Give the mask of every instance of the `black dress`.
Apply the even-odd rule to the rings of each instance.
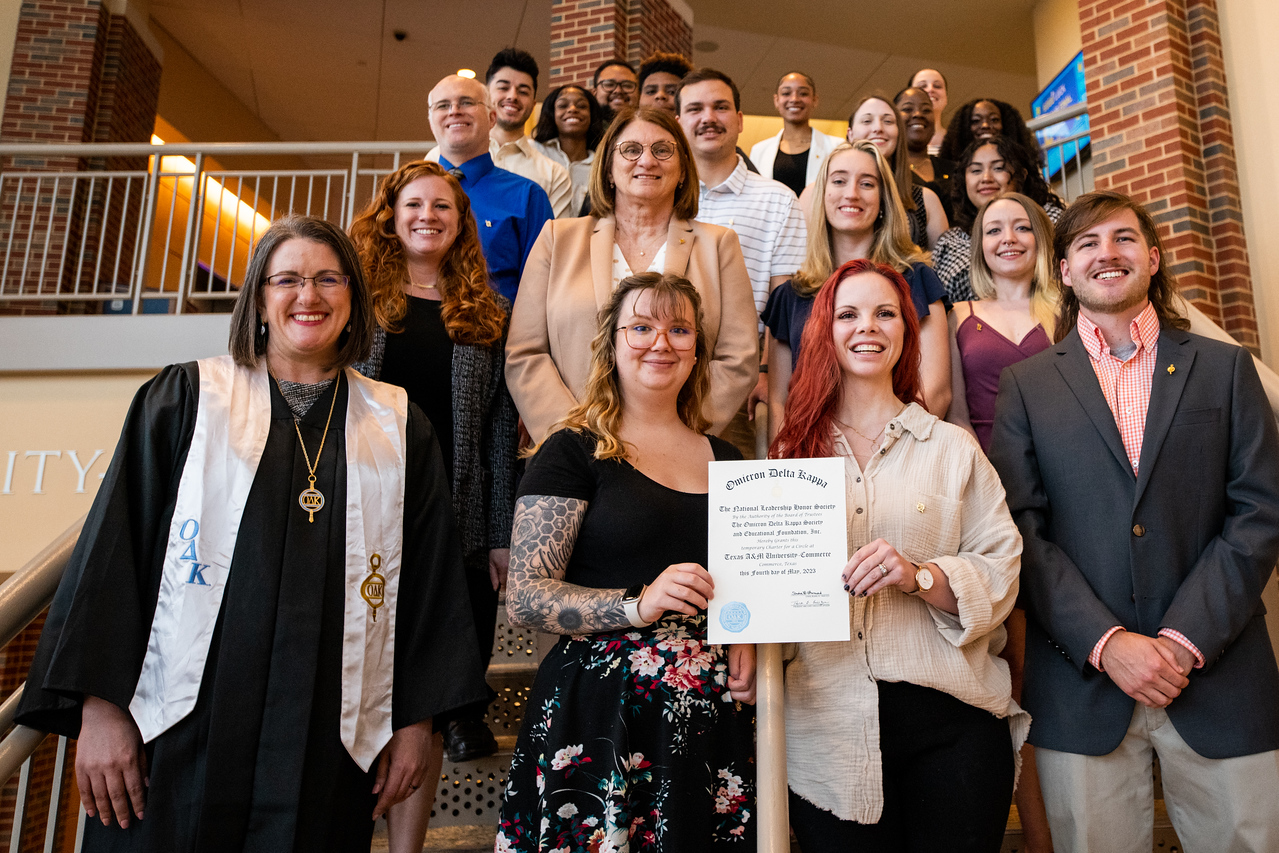
[[[318,460],[316,486],[327,498],[312,524],[296,501],[308,475],[288,405],[271,382],[271,426],[258,471],[249,493],[196,704],[190,714],[145,746],[150,779],[144,819],[124,830],[86,821],[84,851],[368,851],[372,831],[373,773],[360,771],[339,739],[343,610],[345,588],[345,417],[348,383],[342,376],[323,453]],[[159,588],[166,540],[199,404],[197,364],[169,366],[139,391],[127,417],[119,445],[50,609],[17,718],[25,725],[74,737],[79,733],[82,695],[91,694],[128,708],[141,669]],[[473,631],[462,596],[461,560],[441,458],[429,423],[412,404],[408,416],[403,559],[397,603],[392,725],[396,730],[484,696],[483,672],[473,647],[453,640]],[[313,459],[330,409],[332,390],[324,392],[299,424]]]
[[[706,643],[705,613],[692,617],[671,614],[652,626],[562,638],[539,668],[510,768],[495,851],[618,850],[701,853],[710,850],[751,851],[755,850],[753,709],[731,701],[727,687],[727,650]],[[671,563],[707,561],[707,495],[673,491],[647,478],[624,461],[593,459],[594,438],[564,429],[548,438],[530,464],[519,495],[555,495],[589,502],[566,572],[566,581],[593,588],[622,588],[651,581]],[[741,458],[730,443],[710,438],[716,459]]]

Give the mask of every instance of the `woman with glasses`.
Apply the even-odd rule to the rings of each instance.
[[[428,781],[426,761],[433,716],[484,697],[483,671],[474,647],[456,640],[473,632],[447,483],[432,425],[401,389],[365,378],[347,367],[369,353],[375,313],[353,245],[336,225],[292,216],[273,223],[256,244],[231,319],[230,355],[167,367],[140,390],[49,613],[19,713],[23,723],[79,739],[75,769],[86,820],[85,851],[369,851],[374,819]]]
[[[486,665],[492,651],[499,588],[505,581],[517,462],[517,416],[504,382],[504,343],[509,314],[508,302],[489,285],[475,217],[458,181],[437,164],[415,160],[384,177],[373,200],[350,228],[370,287],[376,326],[370,358],[358,367],[366,375],[401,387],[430,418],[439,439],[459,529],[477,652]],[[443,747],[452,762],[470,761],[496,752],[497,744],[485,721],[488,701],[484,699],[435,722],[430,779],[438,779]],[[435,793],[433,784],[392,810],[388,818],[391,853],[421,849]]]
[[[687,278],[700,293],[704,315],[710,388],[701,411],[717,435],[732,419],[756,382],[758,367],[757,318],[750,283],[736,233],[721,227],[695,221],[699,195],[697,170],[685,136],[674,118],[663,110],[642,107],[620,113],[601,140],[589,186],[592,216],[548,222],[528,257],[514,308],[507,348],[506,381],[533,442],[544,440],[554,425],[583,398],[590,369],[590,347],[597,313],[622,279],[639,272],[663,272]]]
[[[589,187],[589,178],[596,154],[596,150],[604,131],[604,110],[590,93],[580,86],[566,85],[551,91],[543,102],[541,113],[533,134],[534,146],[552,160],[561,164],[569,171],[572,183],[572,198],[570,209],[573,215],[585,215],[589,209],[586,203]]]
[[[731,444],[708,435],[704,401],[713,379],[702,297],[695,285],[677,275],[648,272],[623,278],[605,299],[596,324],[584,393],[532,456],[519,490],[514,523],[507,610],[511,623],[562,635],[537,672],[509,772],[495,850],[536,853],[554,850],[711,851],[754,852],[753,713],[738,703],[754,701],[754,647],[708,645],[705,609],[715,590],[707,570],[708,462],[741,457]]]

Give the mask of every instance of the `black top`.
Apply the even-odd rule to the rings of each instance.
[[[668,566],[682,562],[707,563],[708,494],[672,490],[648,478],[624,460],[594,460],[595,436],[563,428],[549,437],[529,463],[517,495],[551,495],[585,500],[588,504],[568,565],[565,581],[592,588],[620,588],[650,583]],[[741,459],[739,450],[715,436],[708,436],[716,461]]]
[[[85,851],[368,851],[371,832],[371,775],[360,771],[339,739],[346,572],[346,379],[344,374],[298,423],[273,382],[266,446],[246,502],[196,703],[191,713],[145,746],[150,779],[145,819],[122,831],[91,820],[85,824]],[[176,494],[194,431],[200,381],[195,363],[168,367],[140,389],[126,419],[121,439],[52,603],[17,717],[25,725],[74,737],[79,731],[82,696],[90,693],[127,708],[141,670],[156,604]],[[398,729],[484,697],[483,669],[474,646],[456,641],[473,631],[448,493],[431,427],[412,404],[407,421],[403,556],[395,607],[393,727]],[[308,480],[297,429],[311,449],[318,448],[335,391],[338,395],[324,450],[316,462],[317,487],[326,500],[311,523],[296,499]],[[221,568],[205,569],[206,583]]]
[[[799,154],[789,154],[782,152],[779,148],[774,161],[772,177],[794,191],[797,197],[802,193],[806,185],[807,163],[811,148]]]
[[[401,332],[387,334],[380,380],[404,388],[410,401],[418,405],[434,427],[446,467],[448,480],[452,482],[454,446],[452,404],[452,368],[453,344],[443,323],[439,301],[407,296],[408,311],[401,323]]]
[[[804,327],[811,313],[814,297],[798,295],[790,279],[773,289],[760,318],[776,340],[790,347],[793,364],[798,364],[800,342]],[[919,262],[915,262],[902,274],[910,287],[913,305],[921,322],[929,313],[931,304],[944,298],[945,293],[943,284],[931,267]]]

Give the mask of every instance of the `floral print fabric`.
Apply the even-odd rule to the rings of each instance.
[[[727,651],[705,642],[705,615],[696,617],[670,616],[647,628],[562,638],[539,669],[510,769],[495,851],[526,853],[674,853],[678,851],[754,851],[754,709],[732,701],[727,690]]]

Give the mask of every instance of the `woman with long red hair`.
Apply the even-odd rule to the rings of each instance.
[[[1017,754],[1030,722],[1011,697],[1007,664],[996,655],[1006,639],[1003,623],[1017,596],[1021,539],[1005,505],[1001,481],[970,434],[929,414],[920,404],[919,323],[907,282],[895,268],[861,259],[841,265],[818,292],[806,327],[783,423],[769,454],[773,458],[840,456],[845,459],[849,558],[842,571],[853,635],[849,642],[799,644],[786,670],[785,700],[791,824],[803,850],[916,851],[939,850],[995,853],[1000,850],[1013,791]]]

